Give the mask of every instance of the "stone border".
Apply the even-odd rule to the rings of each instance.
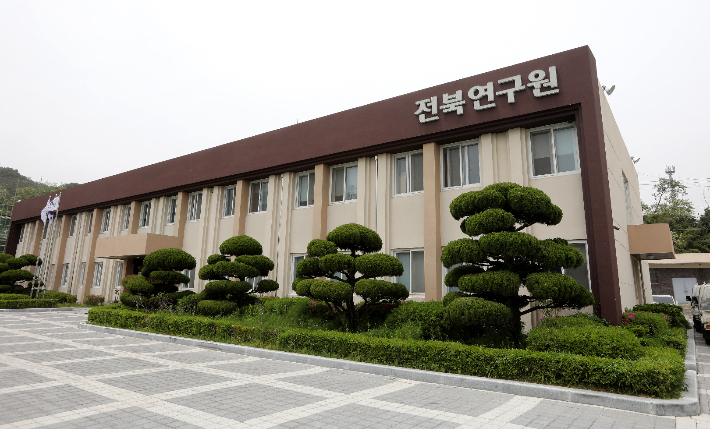
[[[689,390],[682,392],[682,399],[665,400],[624,395],[514,381],[444,373],[352,361],[256,348],[252,347],[137,331],[80,323],[79,328],[105,333],[204,348],[262,358],[292,362],[353,371],[424,382],[525,396],[599,406],[661,416],[694,416],[700,414],[700,408],[696,370],[685,370],[685,383]],[[695,366],[694,343],[692,357]]]
[[[692,370],[697,372],[696,354],[695,345],[694,332],[696,332],[692,328],[687,330],[687,350],[685,360],[685,366],[686,370]]]

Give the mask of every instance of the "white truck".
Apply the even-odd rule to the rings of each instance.
[[[710,345],[710,285],[706,284],[693,286],[692,295],[685,298],[690,301],[693,312],[693,323],[694,327],[697,332],[702,332],[705,340],[706,344]]]

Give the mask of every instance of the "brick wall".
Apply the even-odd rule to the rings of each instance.
[[[710,268],[651,268],[651,272],[656,272],[659,281],[651,284],[653,295],[674,295],[672,283],[672,278],[696,278],[699,284],[702,284],[703,282],[710,283]],[[678,302],[685,302],[685,297],[675,297]]]

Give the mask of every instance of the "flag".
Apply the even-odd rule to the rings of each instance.
[[[47,204],[41,213],[41,219],[43,223],[47,224],[48,221],[50,226],[54,218],[58,209],[59,201],[59,195],[52,200],[48,200]]]

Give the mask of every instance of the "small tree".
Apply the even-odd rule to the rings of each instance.
[[[561,273],[561,268],[577,268],[583,263],[583,255],[561,238],[541,240],[521,231],[534,224],[555,225],[562,220],[562,211],[540,190],[511,183],[500,183],[488,186],[480,191],[469,192],[458,197],[450,204],[450,212],[455,219],[461,219],[461,230],[467,235],[478,239],[466,238],[452,241],[443,249],[441,259],[446,268],[460,264],[446,275],[445,284],[450,287],[459,287],[461,292],[456,292],[461,298],[448,301],[453,304],[463,299],[468,300],[467,304],[458,303],[456,307],[459,312],[465,306],[471,325],[477,324],[476,314],[508,315],[508,325],[515,345],[519,347],[522,330],[521,316],[536,310],[550,308],[567,308],[578,309],[593,304],[593,295],[571,277]],[[521,285],[526,286],[528,294],[520,294]]]
[[[208,259],[208,265],[203,266],[199,272],[199,279],[213,280],[206,284],[203,295],[207,300],[230,301],[240,306],[249,304],[249,294],[273,292],[279,288],[279,284],[273,280],[264,279],[250,283],[247,279],[254,279],[266,276],[274,269],[274,262],[267,257],[262,255],[263,251],[261,244],[257,240],[245,235],[240,235],[226,240],[219,246],[220,254],[211,255]]]
[[[190,278],[180,272],[184,270],[194,269],[196,265],[195,258],[183,250],[175,248],[169,248],[153,251],[144,258],[141,274],[130,278],[125,287],[129,290],[120,296],[120,300],[124,305],[135,307],[152,295],[156,295],[161,293],[168,294],[178,292],[178,284],[189,283]]]
[[[8,254],[0,254],[0,293],[26,293],[25,288],[17,284],[19,282],[27,282],[32,280],[34,276],[31,272],[22,268],[29,266],[37,266],[41,265],[41,260],[34,255],[28,254],[15,258]]]
[[[346,318],[349,331],[356,330],[359,314],[367,311],[368,307],[381,303],[397,303],[406,299],[410,294],[404,285],[376,279],[385,276],[399,276],[403,274],[403,266],[397,258],[389,255],[377,253],[382,247],[382,240],[375,231],[360,225],[352,223],[337,227],[327,235],[326,240],[318,239],[312,240],[307,247],[308,256],[301,261],[296,268],[297,277],[293,284],[293,290],[299,295],[326,302],[331,309],[339,312]],[[354,293],[363,298],[363,305],[356,307],[354,301]]]

